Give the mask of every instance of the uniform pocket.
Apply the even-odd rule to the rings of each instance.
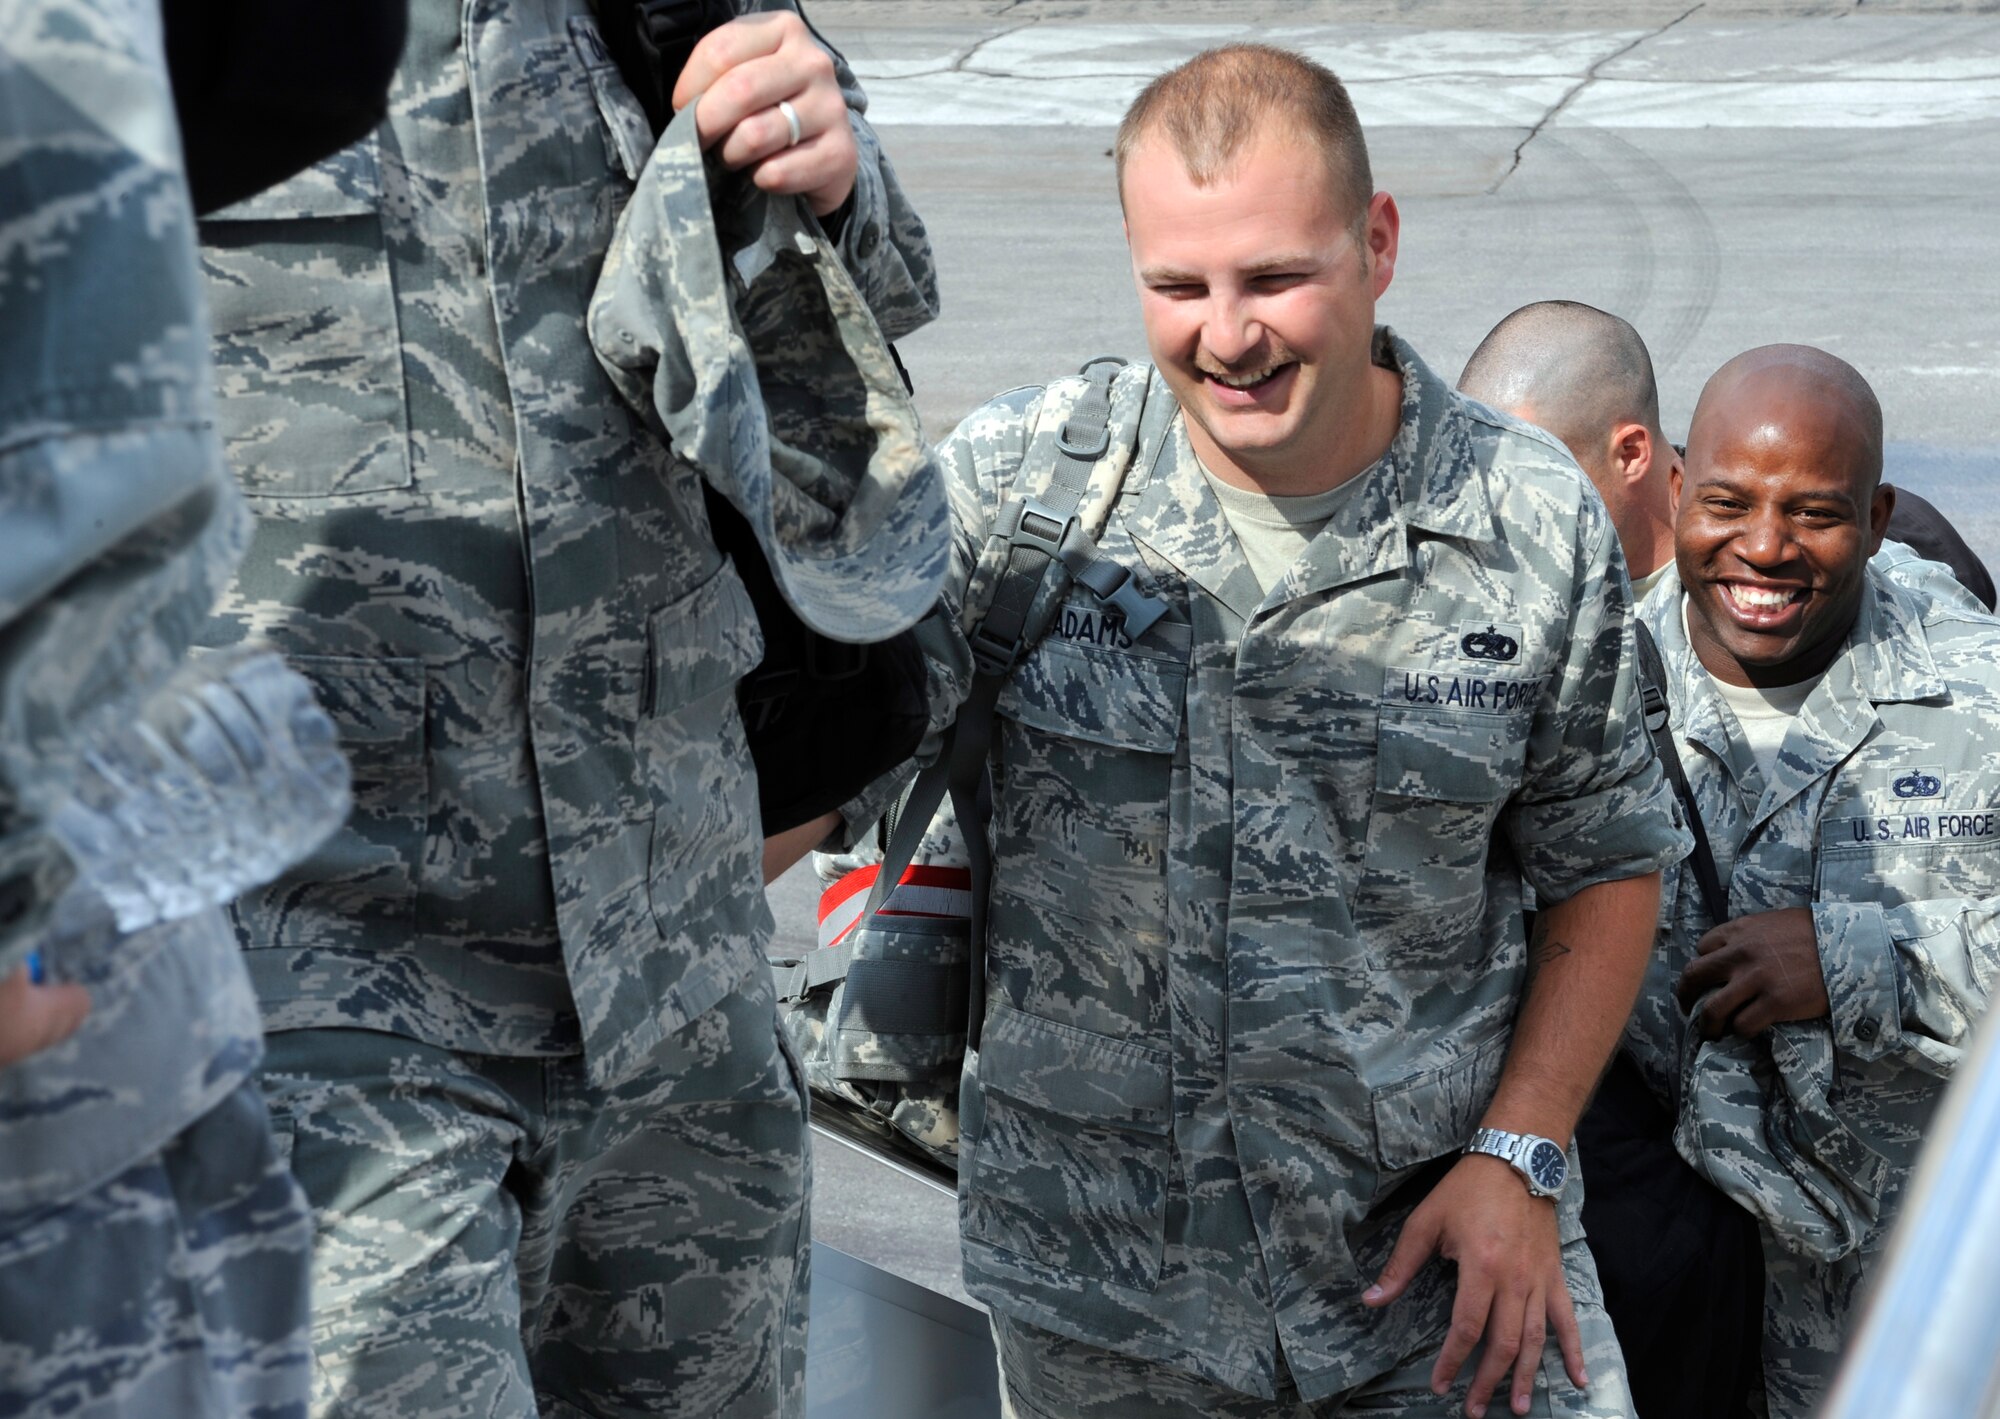
[[[764,643],[754,606],[734,566],[725,560],[709,581],[650,615],[648,626],[648,669],[636,746],[653,802],[647,895],[657,927],[671,939],[691,929],[718,895],[743,890],[761,839],[754,767],[736,700],[736,683],[764,657]]]
[[[1187,678],[1185,661],[1049,638],[1019,664],[1000,696],[994,832],[997,857],[1012,864],[1005,890],[1013,896],[1091,922],[1151,934],[1163,932],[1166,909],[1164,874],[1173,767],[1182,734]]]
[[[1503,805],[1519,785],[1526,754],[1527,715],[1439,713],[1385,708],[1380,719],[1374,798],[1368,824],[1366,862],[1354,904],[1354,921],[1373,965],[1384,969],[1443,968],[1471,963],[1468,951],[1477,949],[1485,897],[1485,875],[1494,826]]]
[[[353,808],[346,823],[315,852],[276,881],[241,898],[232,909],[240,938],[247,948],[353,945],[408,938],[416,929],[415,913],[428,811],[425,710],[426,676],[422,661],[401,658],[373,659],[290,655],[286,662],[306,679],[339,732],[339,744],[351,764]]]
[[[383,492],[412,483],[407,402],[397,309],[384,227],[376,140],[372,135],[270,190],[220,211],[202,224],[202,257],[212,321],[219,393],[218,422],[243,490],[254,498],[319,498]]]
[[[1067,1275],[1087,1277],[1148,1291],[1158,1283],[1163,1253],[1170,1164],[1171,1086],[1168,1054],[1159,1049],[1036,1018],[996,1000],[989,1006],[976,1073],[979,1108],[967,1120],[962,1166],[967,1172],[963,1218],[966,1235]]]
[[[1386,1179],[1466,1146],[1496,1089],[1512,1036],[1498,1035],[1476,1045],[1437,1067],[1372,1091],[1371,1102],[1378,1160]]]

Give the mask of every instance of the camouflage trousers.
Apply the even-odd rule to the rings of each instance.
[[[1402,1357],[1385,1357],[1385,1370],[1350,1392],[1315,1401],[1304,1401],[1288,1380],[1281,1380],[1275,1400],[1251,1396],[1159,1362],[1110,1352],[995,1313],[993,1321],[1005,1419],[1312,1419],[1365,1415],[1459,1419],[1464,1413],[1468,1383],[1478,1364],[1478,1351],[1464,1364],[1459,1381],[1442,1397],[1430,1391],[1430,1375],[1450,1321],[1452,1287],[1413,1287],[1398,1304],[1429,1304],[1436,1314],[1414,1331],[1427,1337],[1419,1349]],[[1546,1347],[1528,1414],[1539,1419],[1632,1419],[1621,1355],[1582,1241],[1564,1247],[1565,1268],[1579,1322],[1591,1386],[1586,1394],[1571,1387],[1553,1339]],[[1510,1415],[1505,1380],[1490,1402],[1488,1413],[1498,1419]]]
[[[309,1212],[275,1145],[262,1097],[247,1082],[154,1154],[88,1194],[54,1207],[0,1216],[0,1417],[25,1419],[304,1419],[310,1375],[308,1320]]]
[[[749,1419],[801,1413],[809,1262],[806,1187],[809,1163],[802,1082],[779,1039],[769,973],[759,970],[721,1004],[669,1039],[635,1078],[606,1090],[588,1084],[580,1058],[531,1059],[465,1055],[378,1032],[319,1029],[273,1035],[263,1077],[275,1118],[316,1214],[313,1415],[318,1419],[570,1419],[574,1416],[646,1415]]]

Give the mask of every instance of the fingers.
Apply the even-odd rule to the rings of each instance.
[[[733,170],[749,170],[756,185],[767,192],[802,195],[821,217],[843,205],[853,188],[859,155],[833,60],[794,14],[781,13],[743,18],[715,30],[698,45],[675,89],[674,106],[696,103],[695,120],[700,141]],[[798,121],[797,141],[780,103],[789,104]]]
[[[1365,1305],[1378,1308],[1389,1304],[1402,1295],[1416,1275],[1437,1251],[1440,1224],[1433,1220],[1434,1210],[1421,1203],[1407,1221],[1383,1269],[1372,1286],[1361,1296]]]
[[[1494,1307],[1494,1292],[1490,1281],[1483,1273],[1475,1272],[1461,1264],[1451,1322],[1431,1376],[1431,1387],[1434,1393],[1445,1394],[1456,1380],[1466,1360],[1488,1331],[1488,1318]],[[1468,1413],[1481,1413],[1493,1384],[1490,1380],[1484,1393],[1475,1385],[1468,1397]],[[1501,1369],[1494,1372],[1494,1380],[1512,1360],[1519,1333],[1518,1323],[1507,1346]],[[1471,1409],[1474,1402],[1480,1406],[1479,1410]]]
[[[1739,1015],[1760,997],[1760,988],[1754,977],[1748,973],[1742,973],[1731,979],[1707,997],[1701,1006],[1696,1023],[1704,1038],[1717,1039],[1732,1031],[1745,1034]]]
[[[844,111],[838,128],[824,132],[756,165],[751,178],[758,187],[769,192],[805,195],[816,216],[825,217],[845,202],[854,185],[859,153],[851,129],[847,124]]]
[[[1549,1312],[1544,1295],[1537,1293],[1529,1297],[1523,1313],[1520,1347],[1515,1361],[1511,1397],[1511,1409],[1517,1415],[1526,1415],[1529,1409],[1547,1335],[1547,1319]],[[1477,1391],[1482,1395],[1488,1391]]]
[[[1529,1387],[1532,1391],[1533,1360],[1522,1354],[1528,1315],[1538,1313],[1540,1296],[1512,1287],[1495,1290],[1483,1327],[1484,1346],[1467,1394],[1466,1413],[1473,1419],[1483,1419],[1495,1387],[1512,1367],[1518,1371],[1517,1361],[1526,1361],[1530,1370]],[[1458,1330],[1456,1313],[1453,1329],[1436,1369],[1442,1369]],[[1434,1369],[1433,1389],[1442,1392],[1437,1373]],[[1534,1325],[1539,1333],[1541,1325],[1538,1317]],[[1465,1283],[1461,1272],[1461,1296]],[[1445,1385],[1449,1384],[1451,1376],[1445,1376]]]
[[[0,983],[0,1068],[63,1042],[75,1033],[89,1012],[89,996],[84,987],[72,984],[37,986],[31,982],[25,965]]]
[[[1684,1013],[1690,1011],[1702,995],[1730,980],[1747,964],[1737,952],[1720,952],[1699,957],[1687,966],[1676,984],[1676,996]]]
[[[671,97],[671,105],[677,113],[697,96],[707,93],[722,75],[757,58],[776,53],[792,35],[793,27],[802,32],[805,28],[796,15],[780,13],[740,17],[709,32],[697,43],[684,66]],[[701,130],[705,142],[709,134],[705,128]]]

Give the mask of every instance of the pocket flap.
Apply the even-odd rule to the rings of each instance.
[[[1387,1172],[1408,1168],[1463,1147],[1471,1137],[1496,1088],[1512,1035],[1504,1034],[1485,1041],[1439,1067],[1374,1091],[1371,1098],[1379,1161]]]
[[[1169,1061],[1165,1051],[1033,1016],[992,999],[981,1036],[979,1076],[983,1089],[1075,1122],[1163,1134],[1169,1129],[1171,1095]]]
[[[356,143],[325,158],[283,182],[211,214],[204,221],[262,221],[371,215],[379,210],[380,190],[377,137],[372,133]]]
[[[755,606],[732,562],[725,560],[713,576],[696,589],[652,613],[648,621],[649,671],[644,713],[650,717],[662,716],[735,684],[764,658],[765,646]]]
[[[1179,740],[1187,678],[1186,666],[1161,657],[1109,648],[1085,648],[1052,638],[1043,640],[1018,666],[1002,691],[997,707],[999,714],[1033,728],[1107,746],[1170,754]]]
[[[1444,713],[1385,709],[1381,717],[1377,753],[1377,793],[1458,803],[1492,803],[1507,799],[1519,785],[1526,749],[1527,716]]]

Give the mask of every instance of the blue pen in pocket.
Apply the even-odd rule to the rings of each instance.
[[[45,984],[45,974],[41,954],[37,952],[30,952],[26,961],[30,982],[35,985]]]

